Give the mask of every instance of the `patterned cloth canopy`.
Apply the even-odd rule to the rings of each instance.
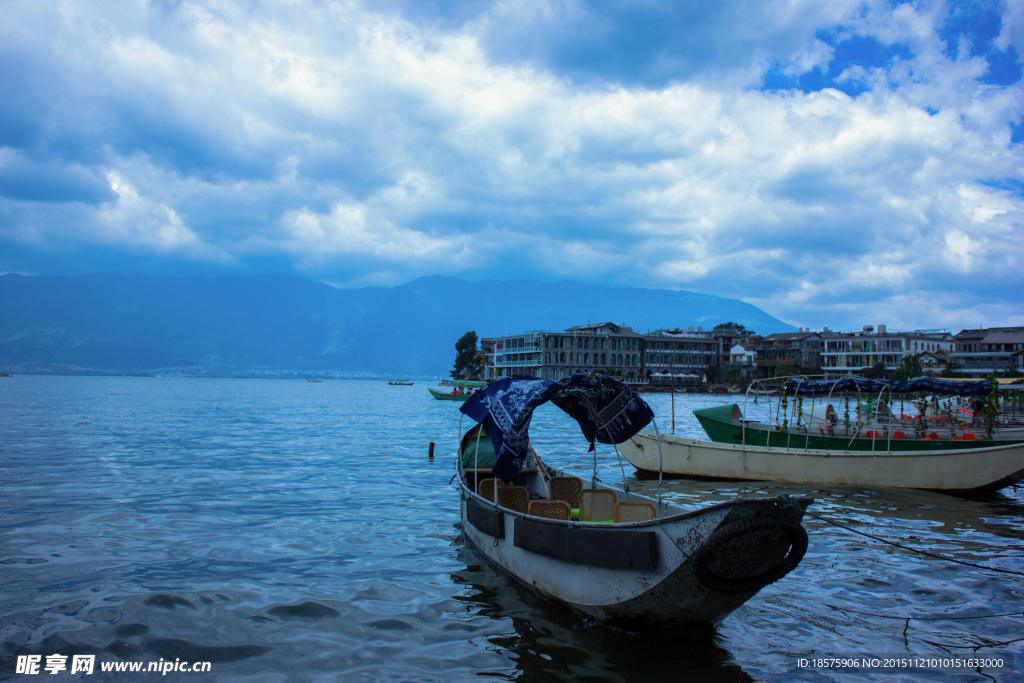
[[[510,482],[518,475],[528,454],[529,426],[534,410],[549,400],[576,420],[593,450],[595,440],[606,444],[621,443],[632,437],[648,424],[654,416],[653,412],[637,393],[624,384],[604,375],[578,373],[557,381],[528,377],[513,377],[495,381],[472,395],[460,408],[463,413],[477,422],[483,422],[492,440],[497,459],[492,471],[494,477]]]
[[[910,380],[895,380],[871,379],[850,376],[837,380],[799,380],[791,377],[784,386],[786,394],[817,395],[845,391],[858,391],[869,394],[879,394],[886,386],[893,395],[922,392],[944,395],[967,396],[981,396],[991,391],[991,383],[987,380],[970,382],[945,380],[929,377],[920,377]]]

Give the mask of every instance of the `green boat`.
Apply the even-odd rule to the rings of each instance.
[[[851,424],[849,430],[835,418],[832,410],[818,419],[813,418],[795,428],[785,429],[751,420],[744,420],[739,405],[731,404],[692,411],[712,442],[803,450],[905,452],[968,449],[1024,443],[1024,440],[1000,438],[989,440],[982,433],[948,424],[928,424],[923,439],[915,436],[915,422],[911,420],[896,420],[876,425]]]
[[[464,394],[460,395],[443,392],[435,390],[434,388],[428,387],[428,390],[434,398],[439,400],[464,401],[468,399],[471,394]]]
[[[470,391],[462,394],[455,394],[439,391],[429,387],[428,389],[434,398],[440,400],[465,401],[474,391]],[[453,380],[450,386],[459,387],[466,389],[477,389],[486,386],[486,382],[463,380]]]

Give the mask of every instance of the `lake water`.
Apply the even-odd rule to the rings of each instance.
[[[1021,579],[919,556],[807,517],[810,547],[798,570],[762,591],[713,630],[632,634],[591,623],[533,596],[488,564],[460,535],[457,489],[450,485],[459,420],[458,403],[430,399],[424,383],[394,388],[385,382],[17,376],[0,380],[0,679],[327,681],[557,681],[1024,680],[1024,593]],[[916,491],[670,480],[667,496],[693,507],[737,497],[805,493],[817,499],[811,510],[885,538],[980,564],[1024,570],[1024,491],[1011,489],[974,500]],[[863,675],[789,670],[786,656],[907,655],[1016,656],[1016,668],[994,676],[962,672]],[[587,476],[592,465],[578,427],[554,407],[539,410],[531,433],[546,461]],[[99,673],[100,662],[161,660],[212,661],[210,673]],[[68,669],[57,675],[15,675],[18,654],[68,654]],[[731,398],[682,394],[676,397],[676,434],[703,435],[690,411]],[[621,484],[623,474],[610,447],[599,448],[600,478]],[[670,428],[670,396],[647,395],[663,431]],[[95,654],[96,674],[69,673],[73,654]],[[656,488],[657,482],[637,481],[627,462],[624,471],[633,488]],[[428,442],[437,442],[436,458],[428,459]]]

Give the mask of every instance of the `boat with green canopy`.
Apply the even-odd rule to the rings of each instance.
[[[1008,396],[1000,398],[998,386],[988,382],[947,382],[927,377],[900,383],[849,377],[837,382],[809,382],[802,379],[788,381],[777,401],[768,405],[775,424],[746,419],[738,404],[731,404],[693,411],[712,441],[661,434],[660,447],[654,435],[643,430],[619,448],[625,458],[641,471],[657,471],[661,461],[665,473],[691,477],[914,488],[962,493],[995,491],[1024,479],[1024,426]],[[940,393],[977,399],[985,424],[966,424],[958,419],[956,410],[935,410]],[[895,413],[894,396],[911,397],[915,414]],[[844,393],[841,419],[830,399]],[[820,394],[828,397],[820,405],[815,402]],[[852,412],[846,406],[850,398],[855,398]],[[863,394],[878,391],[870,400]]]
[[[466,380],[452,380],[449,385],[455,388],[450,392],[439,391],[429,386],[428,390],[433,397],[438,400],[465,401],[473,394],[475,390],[486,386],[486,382]]]
[[[1001,445],[1024,443],[1024,424],[1014,424],[1016,416],[1009,414],[1002,420],[996,419],[990,424],[972,414],[967,422],[964,410],[956,410],[956,404],[938,397],[963,397],[982,404],[998,402],[998,387],[987,380],[974,382],[954,381],[923,377],[903,382],[850,377],[832,381],[820,381],[792,378],[785,383],[783,396],[768,406],[774,407],[775,424],[744,419],[744,413],[737,404],[722,405],[693,411],[694,415],[712,442],[786,448],[847,451],[894,452],[975,449],[990,446],[994,440]],[[901,400],[897,414],[896,397],[909,397],[910,401]],[[834,395],[841,411],[831,402]]]

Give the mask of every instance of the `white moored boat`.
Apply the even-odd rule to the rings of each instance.
[[[537,594],[596,620],[628,628],[669,628],[718,622],[767,585],[779,579],[797,566],[807,548],[807,536],[801,524],[804,509],[813,501],[809,498],[757,498],[739,499],[689,511],[667,502],[599,485],[594,476],[586,488],[582,479],[548,468],[530,446],[528,428],[533,409],[550,400],[575,418],[590,442],[619,443],[652,421],[653,413],[634,391],[610,378],[578,374],[562,380],[505,379],[491,384],[464,404],[461,412],[480,423],[461,436],[458,463],[463,534],[486,558]]]
[[[924,489],[957,493],[977,493],[997,490],[1024,479],[1024,444],[995,445],[968,449],[925,451],[850,451],[805,449],[720,443],[662,434],[660,438],[663,473],[682,476],[765,481],[782,481],[812,484],[833,484]],[[659,445],[657,435],[645,430],[619,446],[620,453],[637,469],[652,472],[659,472]]]
[[[990,424],[989,435],[938,416],[936,422],[920,418],[896,418],[883,399],[932,392],[994,399],[997,388],[989,382],[957,382],[925,377],[902,381],[849,377],[833,380],[789,379],[782,388],[784,395],[776,406],[776,419],[784,418],[782,424],[759,423],[745,418],[738,405],[724,405],[693,411],[711,441],[639,431],[618,449],[637,470],[707,478],[925,489],[955,493],[979,493],[997,490],[1024,479],[1024,447],[1015,413],[1006,415],[998,429]],[[840,391],[855,391],[859,407],[861,392],[878,393],[875,407],[842,426],[829,400]],[[814,397],[828,395],[824,403],[814,404]]]

